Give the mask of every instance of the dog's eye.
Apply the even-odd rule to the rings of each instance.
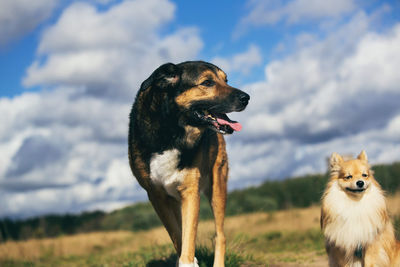
[[[361,175],[364,177],[368,177],[368,175],[364,173],[364,174]]]
[[[353,178],[353,176],[351,175],[349,175],[344,178],[349,179]]]
[[[208,87],[210,87],[216,84],[215,83],[213,80],[206,80],[202,82],[201,85]]]

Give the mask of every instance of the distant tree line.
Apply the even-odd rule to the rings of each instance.
[[[0,242],[8,240],[22,240],[33,238],[53,237],[63,235],[97,231],[126,230],[136,231],[145,230],[162,225],[150,204],[151,203],[137,203],[109,213],[99,211],[87,212],[77,215],[50,215],[22,220],[0,219]],[[233,191],[229,193],[226,211],[227,216],[261,211],[266,212],[297,207],[307,207],[314,204],[318,204],[328,179],[328,174],[319,174],[287,179],[280,181],[267,181],[258,186]],[[373,167],[377,179],[387,193],[392,194],[400,189],[400,162],[387,165],[377,165]],[[206,199],[202,197],[200,208],[200,219],[212,219],[212,212]],[[399,225],[399,217],[395,223]]]

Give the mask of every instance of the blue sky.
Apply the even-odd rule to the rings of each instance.
[[[315,0],[235,1],[109,0],[66,1],[44,0],[0,0],[0,124],[0,217],[24,217],[50,213],[77,212],[96,209],[111,210],[146,198],[145,193],[133,178],[128,166],[126,140],[129,109],[139,85],[155,68],[164,63],[200,59],[212,62],[224,69],[231,84],[251,94],[251,101],[246,111],[230,116],[242,123],[244,130],[226,138],[230,161],[230,190],[256,184],[268,179],[277,179],[326,171],[326,158],[333,152],[354,156],[365,148],[371,163],[389,163],[400,160],[400,76],[396,73],[400,66],[400,1]]]

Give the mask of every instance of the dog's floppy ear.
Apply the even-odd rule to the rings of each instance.
[[[343,159],[338,153],[334,152],[333,152],[330,158],[329,163],[331,172],[336,172],[340,171],[340,165],[343,161]]]
[[[357,159],[367,162],[368,162],[368,158],[366,153],[365,150],[362,150],[358,156]]]
[[[180,81],[181,77],[180,68],[176,65],[172,63],[167,63],[162,65],[153,72],[148,79],[147,79],[142,83],[141,88],[144,89],[150,87],[150,86],[155,87],[162,89],[167,89],[176,86]]]

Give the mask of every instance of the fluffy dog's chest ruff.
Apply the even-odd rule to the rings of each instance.
[[[371,187],[369,192],[366,193],[361,200],[355,201],[346,196],[346,193],[342,191],[335,182],[330,189],[324,200],[325,204],[325,207],[329,207],[333,220],[325,226],[324,232],[330,242],[332,242],[349,252],[352,252],[356,250],[358,246],[365,246],[373,242],[377,234],[382,231],[384,225],[382,222],[381,212],[385,206],[385,201],[379,189],[373,186]]]
[[[171,150],[166,150],[161,153],[153,153],[150,162],[150,177],[153,183],[160,185],[164,187],[168,194],[176,198],[180,198],[179,194],[177,190],[177,186],[183,182],[187,174],[187,169],[179,169],[178,166],[181,156],[181,152],[177,149],[169,149]]]

